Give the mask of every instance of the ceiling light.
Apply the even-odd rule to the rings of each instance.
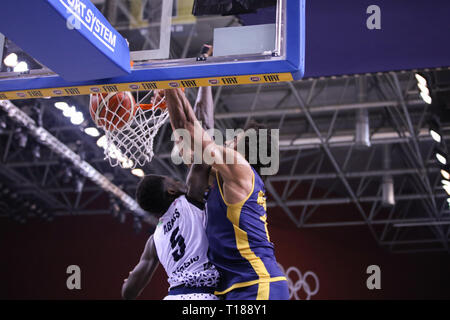
[[[128,169],[132,168],[134,164],[132,160],[130,159],[126,159],[125,161],[121,162],[122,168]]]
[[[72,116],[70,120],[74,125],[81,125],[79,124],[83,123],[84,119],[83,113],[79,112],[75,112]]]
[[[450,186],[448,185],[443,185],[444,190],[446,191],[449,196],[450,194]]]
[[[423,92],[421,92],[420,95],[424,101],[425,103],[430,104],[432,103],[432,98],[428,95]]]
[[[84,132],[88,135],[94,137],[99,137],[100,135],[100,133],[98,129],[94,127],[91,127],[84,129]]]
[[[424,77],[419,74],[418,75],[416,72],[415,77],[419,84],[421,84],[425,86],[427,85],[427,81]]]
[[[100,137],[97,141],[97,146],[103,148],[105,148],[107,143],[107,139],[106,136],[104,136]]]
[[[4,64],[9,67],[13,67],[13,68],[17,66],[18,62],[18,57],[16,53],[10,53],[4,60]]]
[[[40,147],[41,146],[37,145],[32,149],[32,153],[33,155],[36,159],[40,159],[41,157],[41,152]]]
[[[436,157],[439,162],[444,165],[448,164],[447,163],[447,161],[446,157],[439,153],[436,153]]]
[[[423,85],[419,83],[418,86],[418,87],[420,90],[422,92],[427,95],[430,95],[430,92],[427,86],[425,85]]]
[[[26,62],[22,61],[23,62],[20,62],[15,66],[13,70],[15,71],[13,72],[25,72],[29,70],[28,68],[28,64]]]
[[[69,109],[69,105],[65,102],[56,102],[54,105],[56,108],[63,111]]]
[[[441,169],[441,171],[440,171],[443,178],[445,179],[450,180],[450,173],[445,169]]]
[[[430,129],[430,132],[429,130],[431,136],[433,139],[434,140],[439,143],[441,143],[441,135],[437,132],[432,129]]]
[[[69,118],[71,118],[75,115],[77,111],[75,107],[73,106],[72,106],[68,108],[63,111],[63,115]]]
[[[131,170],[131,173],[136,176],[138,177],[142,177],[141,178],[145,176],[145,174],[143,170],[138,168],[136,169]]]

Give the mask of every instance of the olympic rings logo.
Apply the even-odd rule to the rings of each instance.
[[[302,274],[298,268],[291,266],[285,272],[282,265],[278,263],[279,266],[285,275],[288,283],[289,295],[291,300],[293,296],[297,300],[303,300],[298,296],[299,292],[303,291],[306,295],[305,300],[310,300],[312,296],[316,295],[319,291],[320,285],[318,276],[312,271],[308,271]],[[297,274],[298,280],[294,283],[290,276],[292,273]],[[314,283],[313,285],[314,291],[310,285],[310,284]]]

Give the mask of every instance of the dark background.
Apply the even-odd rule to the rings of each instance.
[[[410,69],[440,67],[449,65],[450,46],[446,36],[450,31],[450,26],[448,22],[449,10],[449,3],[445,0],[435,0],[431,1],[419,0],[379,0],[375,1],[363,0],[341,0],[337,1],[321,0],[306,0],[306,24],[305,28],[306,36],[305,54],[306,58],[305,77],[311,77]],[[366,21],[370,14],[364,14],[370,5],[378,5],[381,10],[381,30],[369,30],[366,26]]]
[[[147,233],[134,234],[130,218],[124,225],[109,215],[95,216],[59,217],[50,223],[32,220],[23,225],[3,218],[0,225],[0,299],[119,299],[122,281],[137,262],[147,239]],[[378,247],[366,228],[298,229],[291,226],[280,212],[273,209],[269,228],[271,238],[275,244],[278,261],[286,268],[296,266],[301,272],[314,271],[320,279],[320,291],[311,299],[450,299],[450,258],[448,254],[429,253],[425,254],[392,254]],[[161,266],[141,297],[145,299],[163,299],[168,287],[164,271]],[[381,267],[381,290],[368,290],[366,286],[366,268],[373,263]],[[81,266],[81,290],[67,290],[66,285],[66,268],[73,264]],[[298,292],[301,298],[305,297],[304,292]]]
[[[108,214],[111,204],[105,194],[97,198],[90,197],[97,189],[87,181],[78,202],[73,181],[65,183],[62,177],[67,165],[46,149],[42,151],[42,159],[33,159],[31,141],[23,151],[14,142],[9,153],[3,150],[16,126],[8,122],[0,141],[3,157],[1,183],[20,194],[19,203],[12,203],[7,199],[0,225],[0,299],[120,299],[120,290],[123,280],[138,261],[148,235],[145,228],[137,235],[133,229],[133,218],[129,214],[124,225]],[[308,0],[306,10],[306,76],[333,75],[448,66],[449,48],[448,1],[407,0],[355,1]],[[380,247],[366,227],[312,228],[297,228],[279,208],[269,208],[269,228],[278,260],[286,269],[292,266],[304,272],[314,271],[320,279],[320,290],[312,299],[450,299],[450,257],[449,253],[391,253],[388,246]],[[43,125],[67,145],[80,141],[88,161],[104,174],[108,173],[132,196],[138,180],[127,171],[111,168],[103,158],[103,151],[76,126],[71,125],[61,114],[50,109],[56,100],[44,100],[34,107],[46,110]],[[302,115],[291,115],[284,121],[283,108],[298,107],[298,102],[291,98],[285,99],[286,85],[262,87],[256,110],[271,110],[282,101],[281,119],[258,117],[270,127],[277,128],[283,123],[282,132],[286,139],[316,137],[310,125]],[[359,103],[357,77],[348,78],[350,88],[344,100],[340,101],[347,86],[345,78],[317,80],[317,98],[312,100],[311,109],[343,103]],[[432,71],[426,74],[434,100],[433,110],[439,110],[444,138],[448,142],[449,71]],[[217,113],[248,111],[259,89],[255,86],[223,87]],[[34,202],[37,198],[45,211],[69,215],[56,217],[53,222],[44,222],[32,217],[23,225],[6,217],[19,217],[19,207],[27,199]],[[406,132],[406,128],[394,124],[403,121],[402,115],[390,114],[381,109],[371,111],[371,133],[385,130]],[[314,215],[321,218],[315,222],[342,221],[361,218],[353,206],[335,206],[321,206]],[[400,99],[384,88],[393,79],[371,74],[367,78],[374,91],[367,89],[368,103]],[[423,218],[428,218],[426,208],[418,199],[396,204],[395,218]],[[168,286],[164,271],[160,267],[141,299],[161,299],[166,295]],[[322,151],[312,148],[297,170],[290,173],[293,161],[283,162],[281,174],[306,174],[309,163],[321,161]],[[365,9],[372,4],[379,4],[382,10],[382,30],[373,31],[365,29]],[[354,110],[349,109],[338,116],[335,135],[346,135],[354,130]],[[397,75],[408,100],[420,99],[413,72]],[[66,268],[73,264],[81,267],[82,289],[70,291],[66,287]],[[415,154],[396,148],[393,155],[393,169],[414,169],[420,174],[419,167],[406,161]],[[369,158],[369,151],[352,154],[350,172],[361,170],[381,171],[381,160],[370,168],[362,169]],[[366,289],[367,267],[374,264],[381,267],[381,290]],[[408,185],[407,196],[423,193],[417,179],[424,178],[419,174],[413,179],[406,175],[396,178],[395,186]],[[190,29],[186,27],[184,32],[174,33],[171,46],[177,58],[181,56]],[[319,183],[322,190],[335,188],[330,197],[339,198],[348,196],[341,183],[332,188],[335,177]],[[422,130],[420,120],[431,115],[424,106],[408,108],[415,126]],[[173,174],[173,165],[168,159],[165,163],[153,162],[146,172]],[[313,114],[323,134],[329,130],[333,112]],[[71,97],[65,101],[78,106],[89,119],[87,97]],[[306,98],[314,86],[305,81],[294,83]],[[158,153],[169,153],[173,144],[169,142],[169,129]],[[335,148],[333,153],[340,163],[346,161],[346,149]],[[432,145],[431,139],[420,141],[423,158]],[[367,195],[376,195],[382,174],[374,181]],[[245,117],[233,119],[230,127],[241,128],[246,121]],[[427,239],[421,232],[432,229],[425,224],[411,240]],[[194,42],[187,57],[197,56],[200,45]],[[77,205],[90,198],[95,200],[83,212]],[[316,172],[323,173],[335,172],[329,162]],[[305,200],[308,193],[307,189],[290,199]],[[24,110],[33,106],[31,101],[16,102]],[[430,182],[441,178],[438,171],[429,172]],[[78,204],[65,206],[63,196]],[[437,163],[428,160],[429,169],[438,168]],[[295,153],[283,152],[282,157],[293,157]],[[47,171],[42,168],[47,168],[52,179],[43,179]],[[312,199],[324,195],[314,191]],[[443,190],[432,189],[432,193],[442,194]],[[396,228],[389,223],[389,230],[395,232]],[[204,29],[211,31],[210,21]],[[369,222],[373,230],[378,227]]]

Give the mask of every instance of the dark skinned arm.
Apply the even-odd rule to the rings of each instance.
[[[204,195],[209,185],[209,175],[211,167],[206,164],[193,164],[190,168],[187,178],[187,196],[197,201],[202,202],[204,201]],[[198,93],[196,103],[194,107],[194,112],[198,120],[202,123],[203,129],[208,130],[214,128],[214,118],[212,90],[211,87],[200,87]]]
[[[159,264],[159,260],[157,255],[155,246],[153,238],[153,235],[151,235],[148,240],[142,254],[139,262],[136,266],[130,273],[128,279],[125,279],[122,288],[122,298],[127,300],[136,299],[140,295],[143,290],[149,283],[156,269]]]
[[[200,87],[198,93],[194,109],[190,108],[190,115],[200,124],[204,130],[208,130],[214,128],[214,115],[213,111],[214,105],[211,87]],[[197,164],[191,165],[187,163],[189,167],[189,171],[186,183],[188,189],[187,196],[197,201],[204,202],[204,194],[209,185],[209,181],[210,165],[206,164]],[[169,111],[171,127],[175,133],[177,129],[183,129],[175,122],[178,122],[178,116],[174,113]],[[167,101],[164,90],[158,90],[155,95],[155,99],[154,103],[157,104],[165,98]],[[176,147],[178,148],[183,145],[181,138],[176,137]],[[191,139],[191,145],[195,142]],[[184,148],[182,153],[187,152]]]

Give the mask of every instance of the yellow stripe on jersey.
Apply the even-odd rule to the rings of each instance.
[[[270,283],[266,282],[262,282],[264,283],[259,283],[257,296],[256,299],[257,300],[269,300],[270,294]]]
[[[264,223],[266,234],[268,242],[270,242],[270,238],[268,229],[267,218],[267,214],[266,214],[262,216],[260,216],[260,220]]]
[[[236,283],[231,286],[230,287],[223,291],[215,291],[214,294],[217,295],[223,295],[235,289],[251,286],[257,284],[269,284],[273,282],[282,281],[287,281],[286,277],[282,276],[278,276],[280,277],[274,277],[267,280],[259,280],[259,279],[246,282]]]
[[[223,194],[218,175],[216,171],[216,176],[217,182],[222,199],[227,206],[227,218],[232,223],[234,230],[237,248],[243,258],[247,260],[251,265],[258,277],[255,283],[270,283],[270,275],[260,257],[259,257],[251,250],[247,233],[239,227],[240,214],[243,206],[253,193],[255,184],[255,175],[253,171],[252,184],[252,188],[248,196],[240,202],[235,204],[230,204],[226,202]],[[257,300],[267,300],[269,296],[269,291],[270,285],[260,285],[258,288]],[[223,292],[228,292],[230,288],[229,288]]]

